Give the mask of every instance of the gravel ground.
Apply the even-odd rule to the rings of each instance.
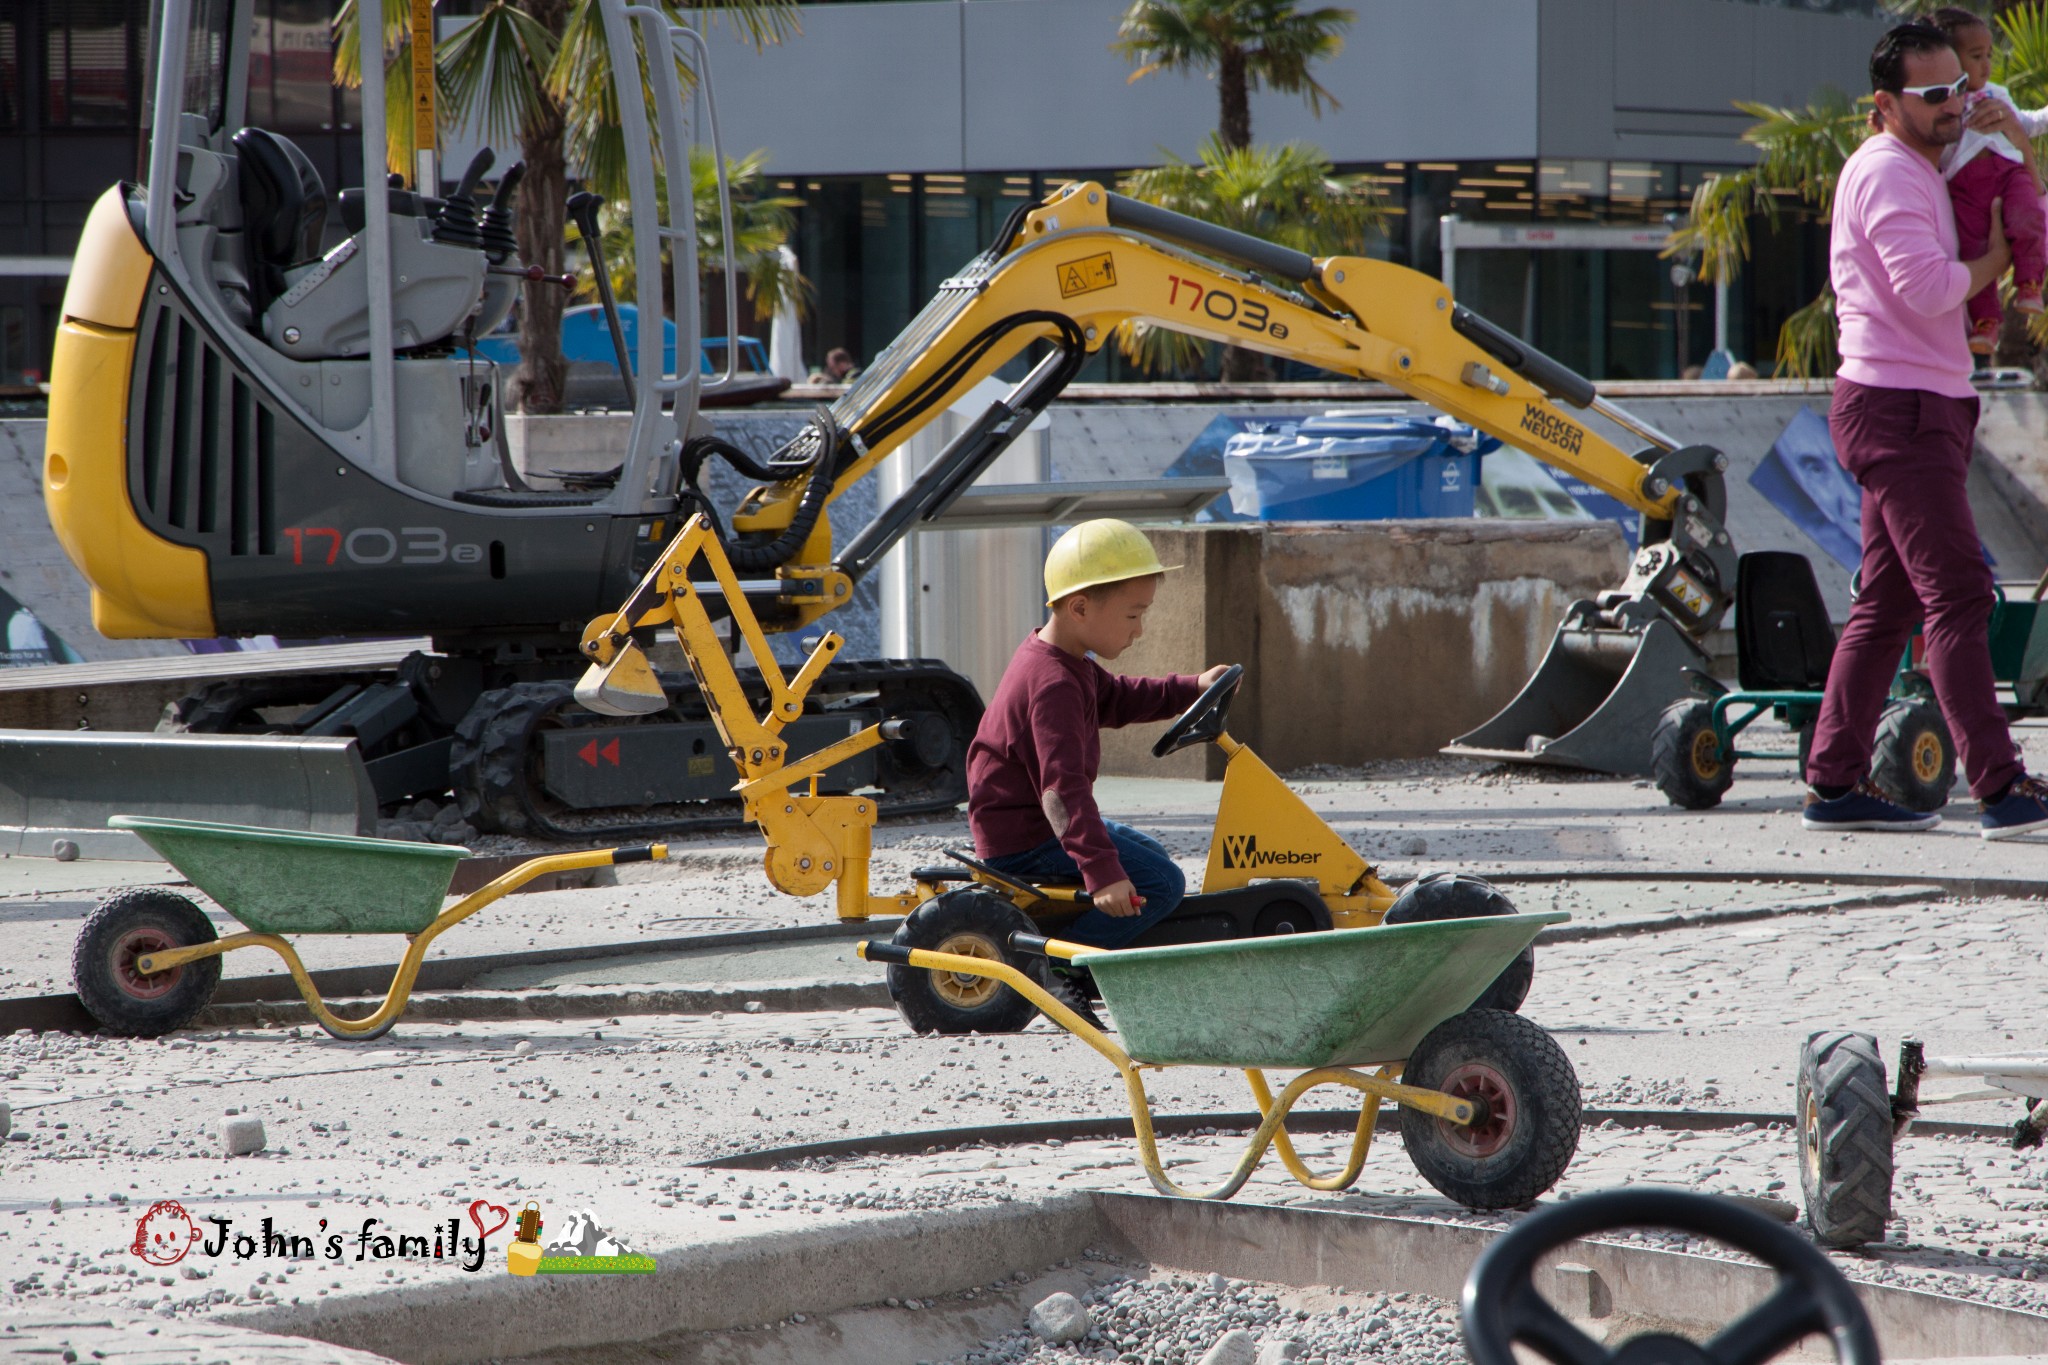
[[[1261,1361],[1278,1358],[1314,1365],[1370,1360],[1398,1361],[1406,1365],[1447,1365],[1465,1358],[1454,1305],[1421,1295],[1323,1295],[1213,1275],[1121,1279],[1100,1286],[1082,1298],[1092,1324],[1086,1339],[1068,1344],[1053,1344],[1026,1328],[982,1344],[981,1348],[953,1358],[947,1365],[1061,1365],[1082,1361],[1124,1362],[1128,1365],[1200,1365],[1230,1332],[1244,1332],[1256,1337]],[[1218,1365],[1234,1365],[1249,1358],[1224,1346]]]

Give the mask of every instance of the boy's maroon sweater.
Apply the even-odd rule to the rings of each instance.
[[[1100,764],[1100,729],[1171,718],[1191,704],[1202,691],[1196,677],[1132,678],[1113,676],[1090,658],[1075,658],[1032,633],[1017,650],[983,716],[968,755],[969,820],[979,856],[989,858],[1025,852],[1057,837],[1081,870],[1089,893],[1127,879],[1093,797],[1093,786]]]

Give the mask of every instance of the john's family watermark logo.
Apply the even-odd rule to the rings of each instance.
[[[487,1258],[489,1238],[510,1220],[509,1208],[481,1199],[471,1202],[467,1213],[477,1235],[465,1235],[460,1217],[451,1217],[424,1230],[408,1230],[377,1216],[366,1217],[357,1224],[333,1226],[323,1217],[314,1228],[281,1228],[272,1217],[238,1227],[235,1219],[212,1216],[196,1221],[177,1200],[158,1201],[138,1219],[130,1252],[155,1266],[170,1266],[194,1252],[210,1258],[351,1261],[450,1261],[469,1273],[481,1270]]]
[[[489,1239],[512,1221],[509,1207],[478,1198],[466,1211],[477,1234],[465,1234],[460,1216],[410,1231],[377,1216],[366,1217],[357,1224],[333,1226],[323,1217],[311,1230],[282,1228],[270,1217],[238,1227],[235,1219],[212,1216],[197,1220],[176,1200],[157,1201],[137,1221],[129,1251],[153,1266],[171,1266],[192,1254],[243,1261],[258,1259],[325,1260],[330,1262],[449,1261],[468,1273],[481,1270],[489,1256]],[[635,1253],[599,1223],[593,1211],[572,1213],[562,1234],[541,1246],[542,1221],[538,1202],[528,1201],[507,1251],[507,1267],[516,1275],[652,1273],[657,1267],[652,1257]]]
[[[652,1274],[657,1267],[653,1257],[635,1253],[621,1239],[606,1230],[589,1209],[572,1213],[562,1234],[543,1246],[540,1239],[543,1223],[539,1202],[529,1200],[520,1215],[514,1238],[507,1251],[507,1267],[514,1275],[559,1274]]]

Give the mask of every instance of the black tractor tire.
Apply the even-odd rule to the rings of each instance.
[[[1704,810],[1717,806],[1734,781],[1734,758],[1723,754],[1712,721],[1712,703],[1701,698],[1675,702],[1662,713],[1652,734],[1652,775],[1658,787],[1672,803],[1688,810]]]
[[[340,681],[327,676],[308,681],[298,677],[247,679],[222,679],[201,684],[184,696],[166,706],[155,730],[159,733],[277,734],[295,732],[289,722],[268,720],[261,712],[266,709],[287,707],[302,711],[333,691]]]
[[[1514,905],[1501,891],[1479,878],[1451,872],[1434,872],[1405,885],[1381,922],[1391,924],[1426,922],[1518,913]],[[1469,1008],[1518,1011],[1531,989],[1535,967],[1533,946],[1519,954]]]
[[[1039,1014],[1034,1004],[1004,984],[985,978],[891,964],[887,970],[888,989],[901,1017],[917,1034],[1011,1033],[1021,1031]],[[986,889],[971,886],[953,889],[916,907],[898,929],[892,941],[900,946],[1004,961],[1042,984],[1045,978],[1045,960],[1014,952],[1009,945],[1012,932],[1037,933],[1032,920],[1011,902]]]
[[[1890,1220],[1894,1160],[1894,1130],[1884,1065],[1872,1034],[1824,1030],[1810,1035],[1802,1049],[1796,1089],[1795,1121],[1799,1137],[1801,1187],[1807,1217],[1816,1241],[1829,1248],[1850,1248],[1882,1240]]]
[[[1922,813],[1938,811],[1947,804],[1957,776],[1956,747],[1941,711],[1933,701],[1914,699],[1892,699],[1881,714],[1874,745],[1870,780],[1892,800],[1910,810]]]
[[[1252,936],[1259,937],[1315,932],[1320,928],[1310,907],[1293,900],[1276,900],[1263,907],[1255,918]]]
[[[1526,1207],[1557,1183],[1577,1150],[1582,1098],[1577,1074],[1563,1048],[1544,1029],[1521,1016],[1503,1011],[1474,1009],[1452,1016],[1426,1034],[1404,1066],[1402,1084],[1486,1099],[1489,1112],[1484,1122],[1465,1127],[1403,1105],[1400,1115],[1403,1142],[1419,1174],[1442,1194],[1467,1208],[1489,1210]]]
[[[85,1009],[107,1030],[133,1037],[157,1037],[183,1027],[208,1006],[217,988],[222,968],[219,956],[205,958],[145,977],[135,972],[132,962],[141,954],[212,942],[218,937],[210,920],[190,899],[159,888],[141,887],[124,890],[103,901],[87,918],[74,942],[72,960],[74,988]]]

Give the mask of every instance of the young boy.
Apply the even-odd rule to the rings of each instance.
[[[1228,666],[1214,666],[1198,677],[1126,678],[1107,673],[1094,659],[1113,661],[1138,640],[1165,569],[1140,531],[1120,520],[1102,519],[1076,525],[1055,542],[1044,569],[1049,620],[1021,644],[984,714],[968,756],[969,818],[978,855],[994,868],[1027,881],[1081,880],[1095,906],[1059,932],[1063,939],[1105,948],[1122,947],[1175,909],[1184,894],[1184,877],[1164,848],[1148,834],[1102,818],[1092,793],[1100,762],[1100,728],[1167,719],[1186,709]]]
[[[1954,6],[1939,9],[1932,18],[1953,46],[1968,84],[1962,138],[1944,152],[1941,166],[1954,208],[1961,259],[1973,259],[1986,249],[1994,200],[1999,203],[2004,231],[2012,248],[2016,310],[2026,313],[2043,312],[2043,281],[2048,272],[2048,233],[2030,139],[2048,122],[2048,111],[2018,112],[2009,91],[1989,80],[1995,40],[1983,17]],[[1994,353],[2002,315],[1996,282],[1969,298],[1970,350],[1977,355]],[[1999,130],[1976,127],[1978,111],[1995,99],[2017,116],[2009,121],[2019,144]]]

